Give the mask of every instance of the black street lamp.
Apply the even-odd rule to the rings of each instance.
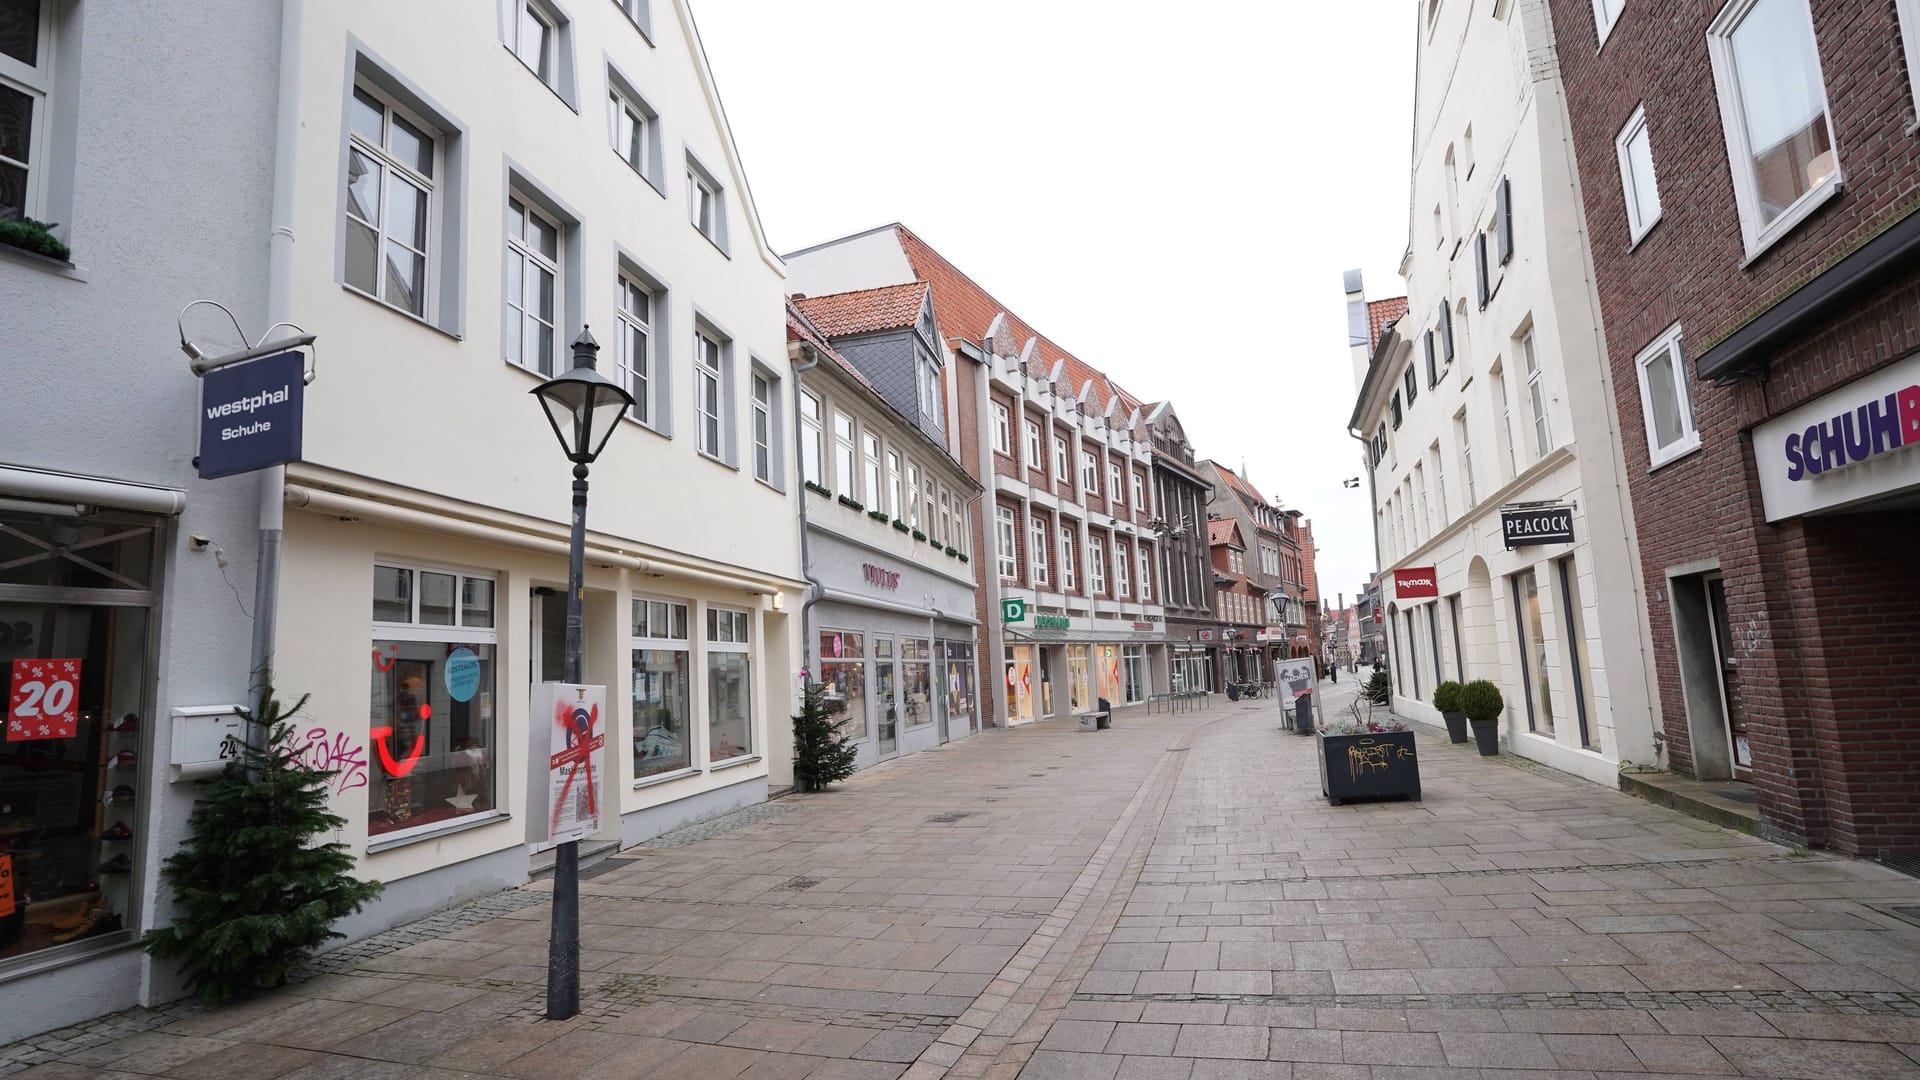
[[[537,396],[568,459],[574,463],[565,636],[565,682],[581,683],[583,565],[589,465],[599,456],[623,414],[636,403],[625,389],[596,372],[598,346],[585,326],[573,346],[574,367],[530,391]],[[578,896],[578,843],[571,840],[557,845],[548,962],[547,1019],[563,1020],[578,1014],[580,984]]]

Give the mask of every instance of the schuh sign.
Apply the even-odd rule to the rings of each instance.
[[[290,351],[206,372],[202,379],[198,473],[203,480],[232,475],[301,460],[305,358],[300,352]]]

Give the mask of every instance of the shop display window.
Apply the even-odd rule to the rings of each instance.
[[[904,691],[904,715],[906,728],[914,728],[933,722],[933,699],[931,662],[932,650],[929,639],[903,638],[900,643],[902,664],[902,680]]]
[[[0,512],[0,673],[8,679],[7,716],[0,742],[0,964],[67,946],[123,941],[138,926],[134,874],[143,841],[144,730],[148,725],[153,552],[156,532],[151,520],[112,515],[80,517],[65,513]]]
[[[634,776],[636,780],[689,768],[692,764],[689,721],[691,668],[688,607],[685,603],[647,598],[633,599],[632,698]]]
[[[865,676],[865,644],[863,634],[829,630],[821,632],[819,643],[820,671],[819,680],[822,685],[829,714],[845,736],[856,741],[867,736],[867,696]]]
[[[1123,647],[1122,662],[1125,686],[1125,700],[1129,702],[1137,702],[1145,699],[1148,695],[1145,679],[1145,648],[1140,645],[1128,645]]]
[[[1098,696],[1114,704],[1124,701],[1122,690],[1120,648],[1115,645],[1102,645],[1097,647],[1097,674]]]
[[[894,658],[894,640],[888,637],[876,637],[873,643],[875,695],[878,733],[878,753],[883,756],[892,753],[897,746],[898,715],[896,673]]]
[[[958,725],[964,730],[971,730],[976,698],[976,681],[974,659],[974,647],[971,642],[945,641],[942,645],[946,667],[945,678],[949,723]]]
[[[1067,649],[1069,684],[1069,702],[1071,711],[1076,713],[1093,709],[1091,658],[1091,647],[1084,645],[1069,645]]]
[[[497,647],[494,579],[456,571],[382,564],[374,567],[369,743],[371,747],[368,834],[378,836],[450,821],[496,808],[496,749]]]
[[[747,756],[753,753],[749,664],[749,614],[744,611],[710,607],[706,609],[709,729],[709,762],[719,762]]]

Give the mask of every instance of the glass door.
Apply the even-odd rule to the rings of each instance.
[[[1010,647],[1006,678],[1007,690],[1007,715],[1012,723],[1026,723],[1034,720],[1033,682],[1035,677],[1034,668],[1034,647],[1025,645]]]
[[[894,656],[894,639],[890,637],[876,637],[874,644],[875,687],[874,702],[877,724],[877,756],[882,759],[896,756],[898,752],[898,715],[896,670]]]
[[[1734,657],[1723,576],[1715,572],[1705,579],[1709,615],[1713,625],[1714,658],[1732,758],[1732,775],[1737,780],[1751,781],[1752,777],[1752,752],[1737,689],[1737,665]]]

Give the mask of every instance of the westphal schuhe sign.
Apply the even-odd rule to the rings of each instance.
[[[1574,533],[1571,506],[1549,505],[1516,509],[1502,509],[1501,516],[1504,540],[1508,550],[1526,546],[1574,542]]]

